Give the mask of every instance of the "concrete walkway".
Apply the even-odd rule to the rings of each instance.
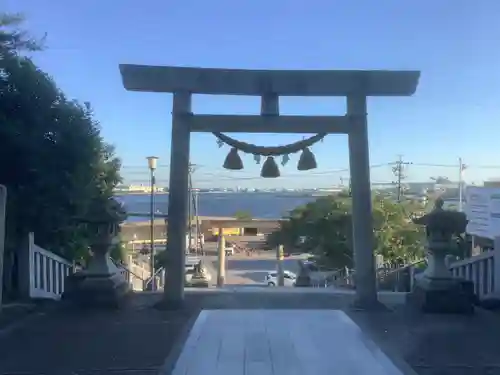
[[[229,375],[287,375],[350,374],[399,375],[408,374],[409,369],[400,370],[359,328],[342,310],[286,310],[282,309],[236,310],[227,310],[205,310],[200,313],[185,343],[181,353],[176,360],[173,369],[165,369],[165,373],[176,375],[204,375],[208,374]]]
[[[151,293],[142,293],[135,296],[132,304],[127,310],[116,312],[53,312],[29,321],[21,327],[0,336],[0,374],[46,375],[155,374],[163,370],[169,353],[183,337],[201,309],[331,309],[344,310],[353,321],[392,359],[410,364],[418,374],[462,375],[467,374],[500,374],[500,350],[497,345],[500,334],[500,319],[496,314],[482,311],[472,317],[450,316],[426,316],[410,313],[396,303],[390,305],[395,309],[373,314],[349,311],[349,303],[353,296],[348,293],[322,293],[308,289],[291,293],[281,293],[275,288],[271,291],[256,287],[253,291],[224,290],[224,292],[195,290],[187,292],[185,310],[176,312],[158,310],[152,307],[162,295]]]

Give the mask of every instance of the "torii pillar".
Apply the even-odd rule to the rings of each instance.
[[[353,214],[353,241],[356,282],[356,306],[365,309],[379,309],[376,286],[376,277],[374,256],[373,225],[371,213],[371,195],[367,117],[367,96],[411,96],[416,90],[420,74],[418,71],[317,71],[212,69],[158,66],[120,65],[123,85],[129,91],[173,93],[173,100],[169,203],[167,236],[169,261],[167,265],[165,296],[165,303],[173,308],[181,306],[184,300],[184,266],[185,262],[190,140],[190,132],[300,133],[335,133],[348,135]],[[261,97],[261,115],[204,115],[191,113],[191,94],[252,95]],[[342,96],[347,98],[346,116],[279,116],[279,96]]]

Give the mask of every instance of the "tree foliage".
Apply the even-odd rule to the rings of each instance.
[[[16,53],[27,51],[38,51],[43,49],[45,40],[45,36],[41,38],[37,39],[32,36],[26,31],[21,28],[21,26],[24,21],[24,16],[21,14],[4,14],[0,14],[0,57],[2,57],[8,53]]]
[[[91,106],[87,103],[82,104],[66,97],[56,85],[52,78],[38,68],[30,58],[22,56],[18,53],[21,49],[32,50],[39,49],[39,45],[25,33],[18,30],[11,31],[5,26],[16,26],[23,19],[19,16],[2,15],[0,19],[0,142],[0,182],[8,187],[7,226],[7,246],[14,249],[29,230],[34,232],[37,244],[71,259],[78,258],[86,252],[88,241],[92,239],[93,233],[82,221],[92,208],[93,212],[101,210],[104,218],[108,201],[113,195],[113,189],[120,181],[120,161],[115,157],[113,147],[102,140],[98,123],[94,118]]]
[[[251,213],[247,211],[240,210],[236,212],[235,211],[234,217],[238,220],[250,220],[252,219],[252,215]]]
[[[128,253],[126,248],[123,242],[119,241],[119,242],[113,245],[110,252],[110,257],[114,260],[118,262],[123,263],[127,262],[127,257]]]
[[[445,176],[438,176],[436,177],[431,177],[431,180],[435,181],[436,184],[450,184],[451,182],[449,178]]]
[[[291,211],[288,217],[283,221],[279,230],[271,234],[268,239],[271,245],[282,244],[289,248],[295,248],[315,254],[327,265],[336,268],[353,266],[353,257],[351,199],[346,193],[335,196],[320,197],[315,201],[299,207]],[[412,223],[410,219],[410,213],[420,208],[410,202],[400,204],[383,197],[375,196],[372,203],[372,213],[374,228],[374,239],[375,253],[384,256],[384,261],[393,262],[402,262],[423,256],[423,248],[424,232],[423,228]]]

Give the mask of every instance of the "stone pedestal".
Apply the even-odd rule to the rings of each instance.
[[[97,307],[118,308],[123,305],[130,291],[129,284],[118,268],[109,257],[110,248],[112,241],[109,235],[102,235],[92,247],[93,256],[87,269],[69,276],[66,281],[65,290],[63,297],[64,300],[80,307]]]
[[[416,281],[413,291],[407,295],[407,304],[412,307],[417,309],[425,313],[473,314],[476,300],[473,283],[465,280],[449,278],[437,279],[429,278],[424,276],[420,280]]]
[[[302,261],[299,260],[297,261],[299,270],[295,284],[296,287],[311,287],[312,285],[310,273]]]
[[[297,287],[311,287],[311,279],[309,275],[298,275],[296,280],[295,285]]]
[[[407,296],[407,304],[412,307],[426,313],[472,314],[476,303],[476,298],[474,292],[474,283],[458,278],[454,278],[446,265],[445,258],[452,245],[449,239],[442,239],[434,240],[431,238],[428,244],[428,267],[420,277],[416,279],[414,289]]]

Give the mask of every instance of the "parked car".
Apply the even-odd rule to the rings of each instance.
[[[226,256],[231,256],[235,254],[235,245],[231,244],[226,244],[225,251]]]
[[[284,286],[295,286],[296,279],[297,277],[293,272],[289,271],[284,271]],[[278,284],[278,274],[275,270],[274,272],[270,272],[266,275],[265,282],[268,286],[277,286]]]

